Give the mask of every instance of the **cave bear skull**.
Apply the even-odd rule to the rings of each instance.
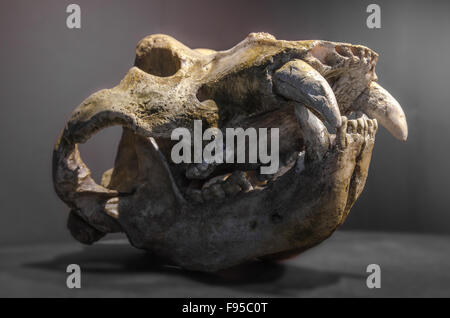
[[[255,259],[280,259],[298,254],[328,238],[345,219],[364,187],[379,122],[395,137],[404,141],[407,137],[407,126],[404,113],[397,101],[376,82],[375,65],[379,55],[364,46],[316,40],[308,41],[283,41],[265,33],[253,33],[230,50],[217,52],[209,49],[190,49],[167,35],[151,35],[138,42],[135,64],[116,87],[96,92],[75,109],[56,143],[53,159],[53,178],[56,193],[71,209],[68,226],[73,236],[82,243],[91,244],[108,233],[125,232],[132,246],[147,250],[187,270],[215,271]],[[183,127],[192,130],[194,120],[201,120],[205,128],[248,127],[279,128],[280,169],[274,175],[262,175],[257,172],[258,164],[173,163],[170,152],[174,144],[170,133],[176,128]],[[113,125],[122,125],[123,131],[113,169],[105,171],[100,185],[93,180],[78,151],[78,144],[83,143],[100,130]]]

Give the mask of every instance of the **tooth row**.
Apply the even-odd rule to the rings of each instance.
[[[370,119],[365,116],[364,116],[354,120],[347,120],[344,116],[343,119],[343,126],[345,125],[346,126],[348,135],[349,134],[361,134],[359,135],[374,137],[378,128],[378,123],[376,119]],[[346,127],[341,127],[341,128],[345,128]]]
[[[222,200],[227,197],[231,197],[241,192],[248,192],[254,189],[249,179],[251,179],[244,171],[236,171],[235,172],[215,177],[209,180],[203,185],[201,189],[197,189],[189,187],[186,192],[187,195],[190,200],[196,203],[201,203],[214,200]],[[260,184],[264,184],[268,181],[264,180]]]
[[[363,115],[364,116],[356,119],[349,119],[348,120],[346,116],[342,116],[342,125],[338,128],[336,136],[337,136],[337,143],[341,149],[345,149],[348,145],[348,137],[353,136],[359,135],[365,137],[374,138],[378,128],[378,123],[376,119],[369,119],[367,116]]]
[[[325,55],[317,54],[313,50],[311,58],[310,56],[305,57],[305,61],[317,67],[327,74],[327,70],[331,70],[335,67],[350,67],[354,65],[364,65],[367,70],[373,69],[378,59],[378,54],[370,49],[362,46],[355,45],[339,44],[331,48],[331,44],[323,43],[317,47],[317,52],[322,52],[321,48],[325,48],[327,53]]]
[[[334,56],[335,60],[340,62],[345,65],[349,65],[357,63],[357,64],[361,63],[366,64],[369,68],[376,64],[378,58],[378,54],[368,48],[362,46],[352,45],[336,45],[333,53],[337,56]]]

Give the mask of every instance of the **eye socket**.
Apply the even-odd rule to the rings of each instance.
[[[136,56],[135,66],[148,73],[156,76],[163,77],[168,77],[174,75],[181,67],[181,61],[179,57],[172,50],[165,48],[152,48],[151,50],[140,56]]]

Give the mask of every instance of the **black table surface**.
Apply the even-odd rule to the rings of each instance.
[[[278,263],[253,262],[215,274],[207,274],[184,271],[176,267],[158,264],[146,253],[133,248],[124,240],[107,240],[88,247],[75,243],[45,244],[0,248],[0,297],[450,297],[450,236],[341,231],[336,233],[324,243],[292,259]],[[81,289],[68,289],[66,285],[67,274],[66,269],[69,264],[79,264],[81,269]],[[365,283],[369,274],[366,270],[369,264],[378,264],[381,269],[381,289],[369,289]]]

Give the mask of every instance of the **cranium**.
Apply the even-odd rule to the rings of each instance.
[[[125,232],[132,246],[149,251],[189,270],[214,271],[255,259],[280,259],[297,254],[320,243],[331,235],[344,221],[365,184],[376,133],[379,123],[398,139],[407,140],[407,126],[404,113],[397,101],[376,82],[375,65],[379,55],[363,46],[323,41],[281,41],[266,33],[253,33],[232,49],[220,52],[204,49],[192,50],[167,35],[151,35],[138,42],[135,64],[118,86],[97,92],[88,98],[74,111],[59,138],[54,151],[53,164],[54,185],[58,195],[71,209],[68,226],[73,236],[82,243],[91,244],[108,233]],[[256,165],[174,164],[170,159],[171,133],[177,127],[192,129],[194,120],[201,120],[205,127],[258,127],[279,128],[281,165],[279,172],[268,177],[255,174]],[[91,178],[90,171],[81,159],[77,145],[86,142],[95,132],[113,125],[122,125],[123,133],[113,169],[105,172],[100,186]]]

